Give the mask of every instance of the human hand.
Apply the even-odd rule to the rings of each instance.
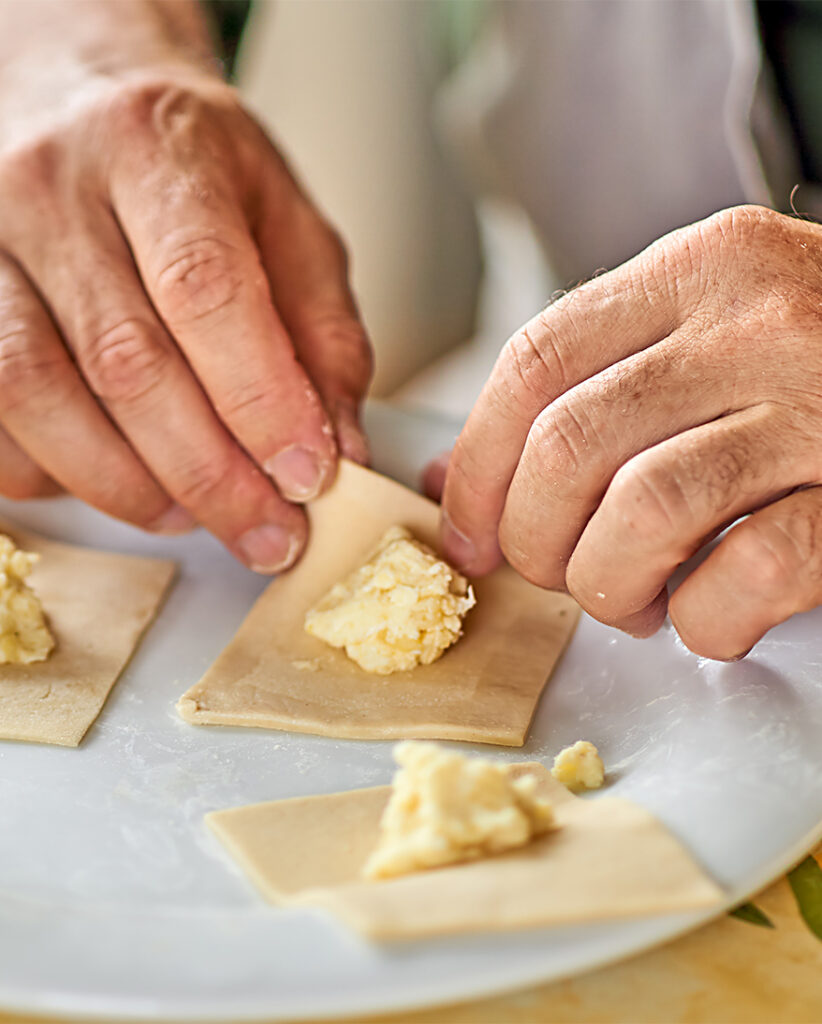
[[[56,484],[109,514],[151,530],[175,532],[200,522],[251,567],[268,573],[287,567],[300,555],[308,527],[298,505],[317,495],[333,480],[338,452],[361,462],[368,456],[357,412],[371,373],[370,350],[347,283],[346,257],[337,237],[296,183],[283,160],[228,86],[206,70],[176,62],[155,70],[84,76],[47,105],[37,89],[18,91],[0,118],[0,492],[18,498],[54,492]]]
[[[467,574],[485,574],[505,556],[518,572],[541,587],[568,590],[592,617],[641,637],[657,631],[667,612],[685,644],[699,655],[728,661],[742,656],[774,625],[822,600],[822,227],[755,207],[731,209],[660,239],[633,260],[563,296],[522,328],[508,341],[453,451],[443,484],[443,543],[446,554]],[[731,530],[668,598],[667,585],[673,571],[740,516]],[[428,471],[429,490],[440,488],[442,465]]]

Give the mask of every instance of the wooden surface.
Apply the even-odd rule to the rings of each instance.
[[[820,1024],[822,1020],[822,846],[786,877],[758,897],[745,911],[746,919],[727,916],[666,946],[623,963],[570,980],[542,986],[519,993],[448,1008],[371,1018],[372,1024],[661,1024]],[[0,1024],[41,1024],[45,1019],[0,1013]],[[352,1018],[341,1024],[356,1024]]]

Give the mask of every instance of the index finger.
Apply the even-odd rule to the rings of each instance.
[[[290,335],[299,360],[309,374],[336,429],[336,438],[341,454],[366,465],[369,447],[359,420],[359,409],[372,375],[372,351],[349,283],[347,254],[341,240],[302,191],[283,159],[264,138],[261,143],[266,156],[265,172],[261,178],[261,204],[254,229],[276,307]]]
[[[671,295],[658,256],[660,246],[677,244],[671,235],[620,267],[573,290],[529,321],[508,340],[452,452],[444,487],[442,541],[446,555],[465,572],[476,575],[492,570],[501,558],[497,533],[507,493],[531,427],[538,414],[566,391],[614,363],[661,340],[677,327],[693,297],[686,294]]]
[[[126,189],[121,181],[113,196],[121,226],[129,241],[146,291],[226,426],[277,485],[284,497],[301,503],[314,497],[333,479],[337,454],[333,431],[320,398],[295,354],[293,345],[273,306],[268,282],[238,199],[217,171],[193,170],[181,171],[170,162],[138,174]]]

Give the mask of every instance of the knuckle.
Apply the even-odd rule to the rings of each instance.
[[[192,323],[236,307],[245,286],[246,279],[242,271],[242,263],[238,247],[225,238],[205,236],[186,240],[176,245],[156,275],[156,292],[158,304],[173,324]]]
[[[682,461],[681,468],[687,474],[692,486],[700,490],[702,503],[716,516],[725,512],[743,496],[755,497],[761,490],[761,467],[754,464],[753,453],[749,452],[742,438],[736,437],[733,447],[724,447],[708,456],[698,450],[688,454]]]
[[[818,592],[822,579],[822,514],[813,499],[806,503],[801,496],[797,501],[784,530],[797,554],[803,577],[812,587],[814,593]]]
[[[90,387],[99,398],[114,403],[135,403],[154,391],[164,374],[169,358],[168,350],[154,338],[151,328],[138,318],[124,318],[96,332],[84,343],[82,351],[82,368]]]
[[[605,448],[599,431],[581,403],[570,397],[563,397],[554,402],[536,418],[529,433],[528,443],[538,454],[540,469],[561,481],[575,480],[583,471],[590,472],[595,470],[602,465]]]
[[[537,318],[520,328],[508,341],[503,350],[501,361],[502,377],[501,384],[505,389],[510,402],[520,401],[523,393],[543,405],[565,389],[567,377],[561,352],[561,343],[547,311],[543,311]]]
[[[23,317],[11,317],[0,322],[0,409],[6,413],[15,411],[20,407],[36,401],[56,401],[58,397],[58,385],[65,369],[61,351],[55,346],[54,351],[47,351],[35,342],[32,325]]]
[[[738,233],[775,233],[781,236],[788,221],[785,216],[767,207],[751,204],[730,208],[726,213],[733,229]]]
[[[278,405],[275,395],[258,379],[248,379],[233,386],[226,394],[215,401],[215,407],[222,418],[228,421],[240,419],[252,422],[271,422],[277,415]]]
[[[56,192],[61,163],[59,142],[50,136],[42,136],[3,148],[0,152],[0,186],[4,194],[25,197],[27,202],[41,206],[47,197]]]
[[[756,593],[769,601],[779,601],[791,597],[803,584],[808,553],[806,544],[795,532],[770,518],[758,519],[754,517],[742,526],[731,532],[725,541],[742,585],[752,587]]]
[[[227,458],[211,454],[209,458],[177,466],[177,478],[175,488],[175,497],[184,507],[194,510],[208,506],[216,502],[220,494],[231,488],[231,467]]]
[[[629,417],[640,418],[648,414],[642,402],[655,392],[662,392],[669,385],[670,369],[670,354],[651,350],[635,354],[599,373],[601,397],[608,400],[612,410],[616,410],[621,418]],[[687,368],[690,354],[686,352],[676,356],[682,365]]]
[[[152,127],[155,123],[157,110],[167,103],[177,101],[185,94],[179,87],[161,79],[154,77],[124,84],[119,87],[111,101],[110,108],[113,120],[118,123],[127,131],[131,132]]]
[[[645,548],[663,547],[670,544],[671,538],[680,536],[684,526],[692,517],[692,503],[686,490],[667,464],[661,462],[654,453],[647,453],[630,460],[615,473],[605,499],[620,510],[622,522],[629,533],[641,537]]]
[[[184,133],[192,142],[195,130],[201,132],[209,119],[205,116],[207,109],[219,103],[218,96],[225,100],[234,94],[226,84],[215,80],[206,90],[200,83],[196,90],[160,74],[153,74],[118,86],[109,103],[109,113],[112,124],[131,140],[138,133],[166,136]]]
[[[332,382],[345,394],[359,398],[367,389],[374,370],[374,360],[373,351],[364,328],[360,322],[346,315],[335,313],[318,319],[316,326],[317,337],[322,337],[325,343],[321,348],[322,356],[326,366],[318,367],[317,380],[330,377]]]
[[[753,238],[766,239],[783,235],[786,217],[766,207],[748,204],[732,207],[719,211],[697,225],[701,237],[709,244],[718,246],[749,244]]]

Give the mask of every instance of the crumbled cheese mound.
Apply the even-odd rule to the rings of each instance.
[[[30,663],[46,660],[54,646],[54,639],[47,626],[39,599],[25,582],[39,556],[19,550],[9,537],[0,534],[0,664],[13,663]]]
[[[571,790],[594,789],[601,787],[604,780],[604,765],[595,746],[587,741],[577,741],[573,745],[563,749],[556,757],[551,772],[552,776]]]
[[[463,618],[476,601],[468,581],[402,527],[393,527],[387,531],[370,560],[334,587],[305,617],[305,628],[308,633],[335,647],[344,648],[348,656],[368,672],[385,675],[435,661],[461,636]]]
[[[535,795],[537,780],[532,774],[512,779],[503,765],[477,758],[469,758],[443,749],[432,743],[406,741],[395,746],[394,757],[400,767],[393,780],[393,792],[381,819],[379,843],[363,869],[364,876],[373,880],[496,854],[523,845],[553,827],[554,816],[551,804]]]

